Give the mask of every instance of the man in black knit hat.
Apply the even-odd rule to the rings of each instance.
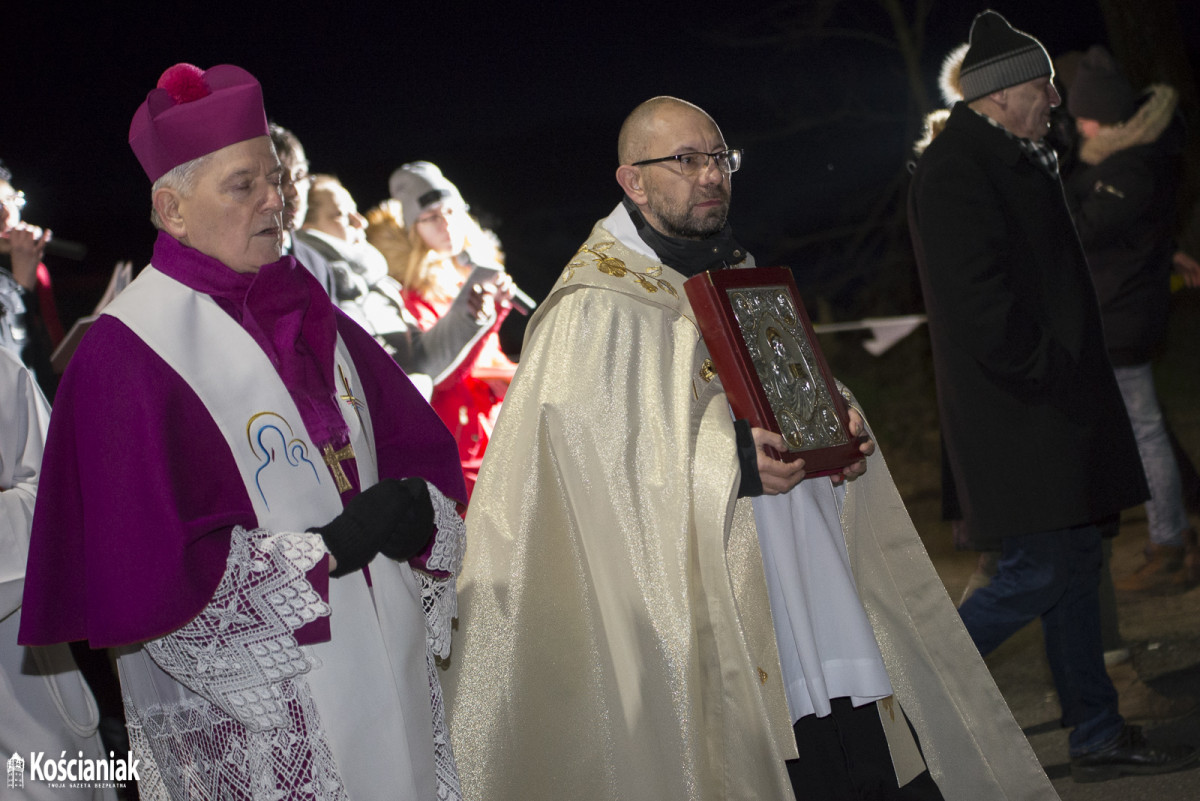
[[[1100,781],[1128,773],[1161,773],[1185,767],[1197,757],[1191,748],[1152,745],[1117,712],[1117,696],[1103,664],[1097,593],[1101,562],[1100,523],[1147,498],[1134,438],[1105,349],[1095,291],[1063,197],[1055,153],[1042,141],[1059,97],[1052,83],[1053,67],[1042,45],[990,10],[976,16],[967,45],[952,53],[964,102],[956,103],[943,128],[918,160],[909,197],[910,224],[929,320],[940,415],[949,469],[974,546],[1001,550],[997,576],[960,606],[961,618],[984,656],[1036,617],[1042,620],[1047,654],[1070,735],[1071,772],[1075,781]]]

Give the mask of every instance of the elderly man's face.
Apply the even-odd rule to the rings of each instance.
[[[323,184],[312,193],[310,219],[305,226],[322,232],[330,236],[355,244],[365,241],[366,220],[358,211],[354,199],[344,187],[333,184]]]
[[[1035,141],[1040,141],[1048,131],[1050,124],[1050,111],[1061,103],[1061,99],[1049,76],[1044,76],[1006,89],[1007,97],[1005,127],[1015,135]]]
[[[663,234],[688,239],[704,239],[721,231],[728,215],[730,200],[730,177],[711,159],[709,164],[696,175],[689,177],[681,174],[676,162],[664,162],[637,167],[648,201],[642,212],[649,223]],[[726,149],[726,144],[718,128],[706,114],[694,109],[683,107],[671,107],[660,112],[648,141],[647,159],[692,152],[710,153]]]
[[[215,152],[201,170],[191,194],[179,198],[179,215],[182,221],[181,242],[217,259],[237,272],[255,272],[262,266],[278,260],[282,254],[281,214],[283,207],[280,185],[281,167],[269,137],[262,136],[224,147]]]

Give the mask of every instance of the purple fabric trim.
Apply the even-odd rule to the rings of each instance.
[[[333,372],[323,366],[332,364],[336,341],[333,307],[324,291],[308,271],[289,256],[260,268],[257,273],[236,273],[217,260],[179,242],[161,231],[155,244],[152,265],[161,272],[202,293],[208,294],[250,334],[271,360],[297,406],[311,439],[318,447],[329,441],[338,449],[348,442],[348,430],[337,405]]]
[[[294,635],[298,645],[309,645],[329,641],[331,636],[331,615],[319,617],[295,630]],[[329,603],[329,580],[328,556],[327,556],[306,573],[306,579],[324,602]]]
[[[252,504],[223,436],[193,390],[152,350],[117,319],[103,314],[88,331],[64,374],[50,427],[39,488],[25,588],[20,642],[39,645],[87,638],[93,647],[123,645],[162,636],[187,622],[208,604],[224,572],[232,526],[258,527]],[[371,412],[380,477],[423,476],[451,498],[466,499],[454,439],[393,361],[368,334],[332,306],[314,279],[288,258],[255,274],[238,274],[190,249],[166,243],[159,264],[160,241],[155,250],[156,267],[187,285],[208,292],[251,333],[281,370],[297,403],[315,444],[336,430],[347,436],[332,390],[334,327],[343,336],[363,385],[354,392],[365,399]],[[304,309],[269,300],[276,291]],[[356,465],[344,463],[353,482],[357,485]],[[308,643],[328,634],[304,631]],[[327,585],[313,584],[327,598]]]

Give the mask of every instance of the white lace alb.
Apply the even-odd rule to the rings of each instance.
[[[462,794],[445,715],[444,704],[435,657],[445,658],[449,655],[452,621],[457,612],[456,577],[461,568],[466,545],[465,524],[458,512],[456,503],[429,483],[430,496],[433,504],[436,529],[434,544],[426,567],[452,574],[447,578],[439,578],[422,571],[415,571],[420,583],[428,642],[427,659],[431,695],[438,801],[461,801]]]
[[[320,665],[295,641],[294,630],[331,612],[304,576],[327,553],[319,535],[311,533],[274,533],[259,529],[251,531],[234,527],[226,570],[212,600],[198,616],[173,633],[144,644],[145,651],[158,667],[195,694],[179,702],[136,706],[126,697],[126,712],[132,747],[143,760],[142,796],[199,799],[346,799],[346,795],[303,674]]]

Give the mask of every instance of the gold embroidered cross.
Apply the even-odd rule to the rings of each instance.
[[[351,485],[340,463],[344,461],[355,457],[352,445],[348,444],[335,452],[331,444],[327,443],[322,448],[322,456],[325,463],[330,469],[335,479],[338,491],[343,492],[351,489]]]

